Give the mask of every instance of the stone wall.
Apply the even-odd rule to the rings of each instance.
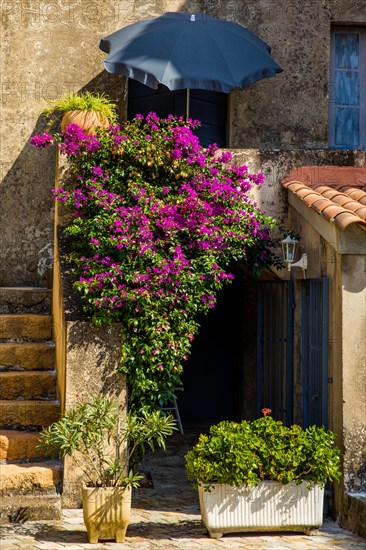
[[[38,150],[29,145],[29,139],[33,134],[45,131],[46,124],[39,112],[47,102],[63,94],[85,89],[105,93],[119,102],[123,116],[124,80],[118,77],[109,76],[103,71],[102,60],[104,56],[98,49],[98,40],[124,22],[111,16],[107,9],[116,2],[101,2],[56,0],[14,0],[1,2],[1,58],[0,193],[0,286],[45,284],[47,267],[52,266],[53,250],[53,207],[51,195],[54,180],[55,150]],[[105,7],[103,14],[98,12],[100,3]]]
[[[327,146],[327,123],[329,80],[329,50],[331,22],[366,23],[366,0],[253,0],[246,2],[230,0],[152,0],[147,3],[140,0],[105,0],[101,2],[90,0],[13,0],[1,2],[2,32],[0,57],[1,61],[0,192],[0,285],[29,284],[44,284],[47,268],[52,265],[53,247],[52,225],[53,209],[51,194],[55,151],[37,151],[28,144],[31,134],[45,130],[45,122],[40,116],[40,107],[64,93],[86,89],[105,93],[119,102],[121,118],[125,116],[126,83],[124,78],[108,75],[103,69],[102,61],[105,56],[98,48],[99,39],[117,29],[135,21],[156,16],[166,11],[198,11],[242,24],[271,45],[274,58],[285,70],[273,79],[266,79],[244,90],[232,93],[230,99],[230,146],[234,148],[259,149],[323,148]]]
[[[82,314],[80,304],[71,289],[71,283],[68,278],[66,265],[63,259],[62,239],[60,247],[56,230],[55,240],[56,244],[55,250],[57,254],[55,260],[53,287],[53,320],[54,338],[56,346],[56,362],[58,389],[58,395],[61,405],[62,412],[71,408],[81,402],[87,402],[98,396],[106,397],[118,403],[122,417],[127,411],[127,393],[125,376],[116,371],[121,362],[121,338],[119,325],[96,328],[87,317]],[[82,471],[75,462],[73,457],[64,458],[63,479],[62,504],[64,508],[76,508],[81,506],[81,490],[84,478]]]

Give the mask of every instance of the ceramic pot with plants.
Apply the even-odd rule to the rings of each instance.
[[[84,521],[87,529],[89,543],[96,543],[100,540],[114,539],[123,543],[130,517],[131,501],[131,489],[138,486],[142,477],[136,469],[146,448],[154,451],[155,445],[165,448],[165,440],[176,428],[174,418],[165,415],[159,410],[149,412],[131,413],[123,415],[117,404],[103,397],[97,397],[87,403],[80,403],[65,413],[59,420],[43,430],[40,436],[40,447],[53,456],[57,454],[61,457],[72,456],[76,465],[83,472],[85,483],[82,491],[83,511]]]
[[[322,525],[324,488],[326,482],[340,480],[340,450],[334,445],[335,435],[321,427],[312,426],[304,430],[298,424],[288,427],[269,416],[269,409],[264,409],[265,417],[251,421],[244,421],[240,423],[225,421],[211,427],[209,433],[200,435],[198,442],[186,455],[186,468],[189,479],[198,487],[202,519],[211,538],[218,538],[228,532],[262,531],[301,531],[309,534]]]
[[[76,124],[81,127],[84,132],[89,135],[95,133],[98,127],[106,128],[111,124],[116,122],[117,117],[116,112],[116,105],[112,102],[103,94],[93,94],[89,92],[82,92],[68,95],[50,102],[43,111],[44,115],[48,118],[52,119],[58,113],[63,113],[63,117],[61,121],[61,130],[64,131],[67,126],[71,124]]]

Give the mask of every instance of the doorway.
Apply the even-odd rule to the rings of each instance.
[[[206,148],[210,143],[215,143],[220,147],[226,147],[227,119],[227,104],[228,98],[227,94],[218,92],[192,89],[190,92],[190,105],[189,114],[190,118],[199,120],[202,125],[193,131],[199,137],[201,145]],[[129,79],[128,84],[128,119],[134,118],[137,113],[141,114],[145,116],[152,111],[162,118],[166,117],[170,114],[177,116],[186,116],[186,90],[171,91],[165,86],[161,85],[155,90],[133,79]]]
[[[187,423],[216,423],[223,420],[231,420],[254,419],[256,412],[256,321],[257,281],[239,267],[233,271],[235,279],[232,284],[223,289],[219,295],[216,307],[208,315],[198,318],[201,328],[193,343],[191,354],[184,369],[183,378],[184,392],[178,392],[178,403],[183,425]]]
[[[257,280],[242,268],[237,268],[234,272],[235,280],[219,294],[216,308],[207,316],[199,319],[201,327],[192,347],[192,352],[183,373],[184,392],[178,392],[178,403],[183,425],[190,423],[212,424],[224,420],[252,420],[261,416],[261,408],[267,407],[272,409],[272,416],[288,425],[294,423],[294,410],[300,410],[300,416],[296,413],[296,421],[305,427],[312,424],[327,426],[328,342],[328,279],[296,281],[285,281],[277,279]],[[294,336],[294,308],[299,308],[300,332]],[[301,350],[300,362],[294,362],[294,340],[299,343]]]

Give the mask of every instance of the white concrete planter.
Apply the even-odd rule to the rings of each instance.
[[[212,486],[212,492],[203,491],[203,486],[199,485],[199,496],[202,519],[211,538],[220,538],[223,534],[233,532],[282,531],[298,531],[310,534],[312,530],[317,529],[323,524],[323,505],[324,489],[316,486],[308,490],[304,481],[300,486],[292,482],[286,485],[273,481],[263,481],[255,488],[244,485],[239,487],[217,484]]]

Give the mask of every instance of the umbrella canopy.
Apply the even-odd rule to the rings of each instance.
[[[117,31],[100,41],[100,49],[109,54],[103,63],[109,73],[120,73],[157,90],[159,84],[163,84],[171,90],[176,90],[189,88],[216,91],[228,93],[235,88],[243,88],[265,77],[271,77],[282,70],[270,55],[271,48],[251,32],[238,24],[218,19],[202,14],[176,13],[166,13],[153,19],[137,22]]]

